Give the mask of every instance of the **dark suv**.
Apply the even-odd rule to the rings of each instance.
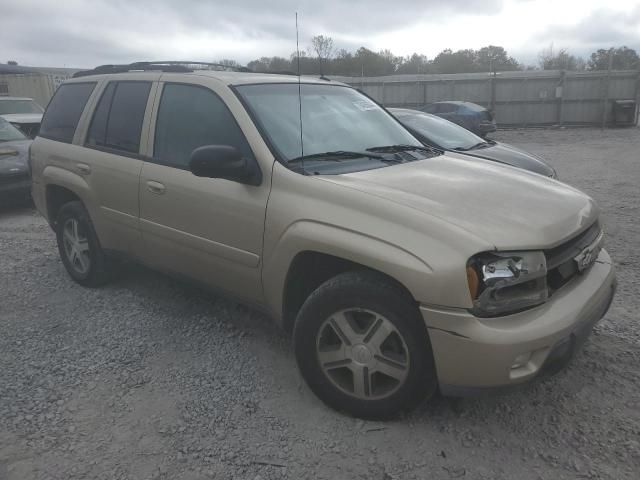
[[[491,112],[484,107],[470,102],[460,101],[442,101],[429,104],[419,109],[424,112],[439,116],[457,124],[467,129],[480,136],[485,137],[488,133],[496,131],[496,123]]]

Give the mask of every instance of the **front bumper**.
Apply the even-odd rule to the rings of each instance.
[[[562,366],[588,336],[594,324],[604,316],[612,300],[616,285],[614,268],[607,252],[603,249],[594,265],[587,271],[556,292],[548,302],[536,308],[507,316],[492,318],[478,318],[461,309],[449,309],[421,306],[420,310],[429,331],[441,392],[446,395],[465,395],[491,388],[513,385],[527,381],[549,367]]]

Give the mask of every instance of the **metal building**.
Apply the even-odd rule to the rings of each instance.
[[[38,103],[45,108],[56,89],[65,79],[70,78],[78,69],[28,67],[0,64],[0,96],[12,96],[33,98]]]

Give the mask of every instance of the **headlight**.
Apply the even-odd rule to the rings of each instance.
[[[548,297],[546,278],[547,271],[545,255],[540,251],[528,251],[526,252],[489,252],[476,255],[470,259],[467,265],[467,277],[470,294],[473,301],[473,313],[478,316],[487,317],[502,315],[519,311],[544,303]]]

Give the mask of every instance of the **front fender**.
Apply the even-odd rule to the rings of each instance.
[[[360,264],[388,275],[404,285],[416,299],[420,298],[426,279],[433,277],[433,269],[429,264],[407,251],[383,240],[332,225],[309,220],[302,220],[294,223],[288,227],[271,250],[270,254],[265,255],[262,275],[266,302],[277,318],[281,318],[283,307],[283,294],[289,268],[293,260],[299,253],[311,251],[334,256]]]

